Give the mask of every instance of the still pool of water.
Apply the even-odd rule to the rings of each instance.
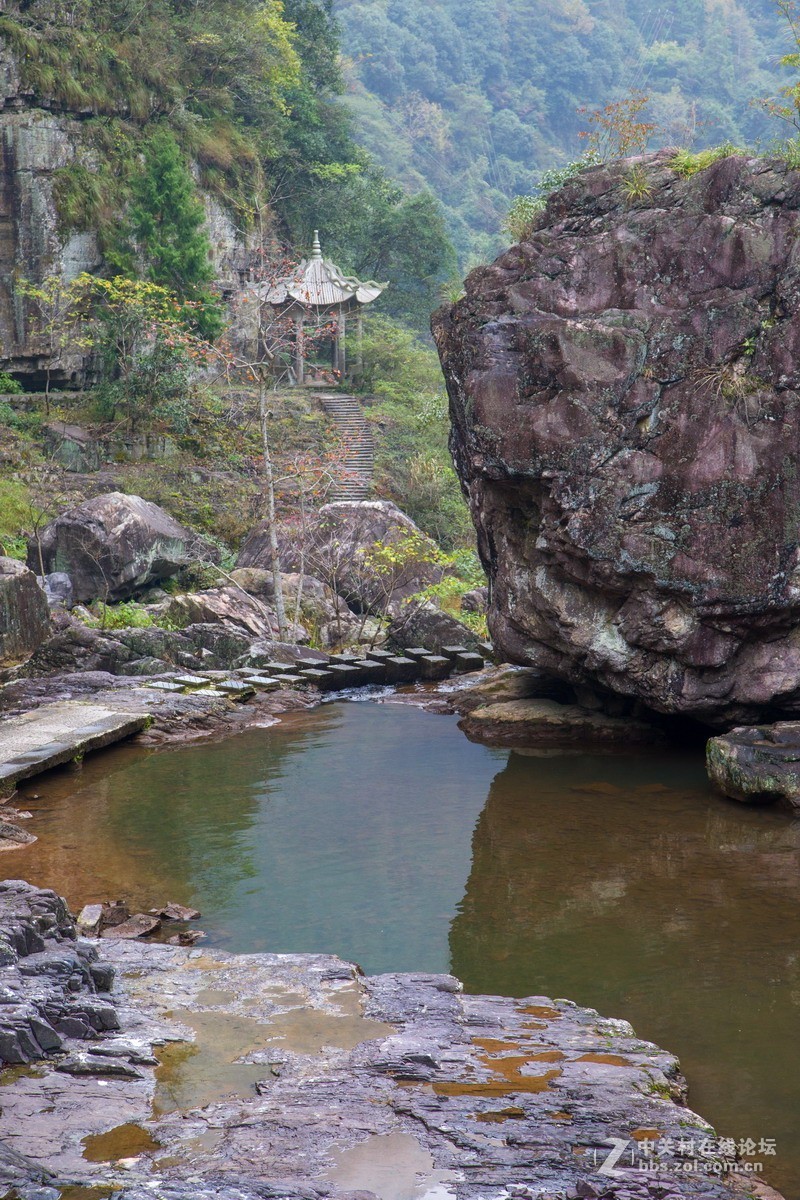
[[[326,951],[357,961],[369,974],[388,970],[453,971],[472,992],[561,995],[631,1021],[637,1032],[678,1054],[691,1084],[690,1101],[725,1136],[776,1139],[778,1155],[766,1161],[769,1178],[791,1198],[800,1194],[800,823],[777,811],[742,808],[710,793],[698,751],[612,756],[542,755],[492,750],[467,742],[452,719],[400,704],[336,703],[218,743],[154,752],[125,746],[88,760],[80,774],[57,773],[27,785],[22,801],[35,815],[25,826],[40,838],[33,847],[0,855],[0,871],[65,893],[72,906],[122,896],[141,909],[171,900],[201,908],[207,945],[238,951]]]

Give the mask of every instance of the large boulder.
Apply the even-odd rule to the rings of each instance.
[[[344,501],[327,504],[311,517],[303,534],[295,528],[280,532],[280,555],[282,570],[290,572],[305,571],[324,583],[358,612],[381,612],[441,578],[438,547],[391,500]],[[254,529],[243,544],[237,563],[238,568],[272,566],[266,521]]]
[[[461,646],[475,650],[482,644],[482,638],[459,620],[426,601],[414,601],[398,607],[391,620],[388,629],[389,640],[402,648],[420,646],[439,654],[444,646]]]
[[[0,667],[8,666],[29,658],[50,634],[50,619],[47,599],[34,574],[23,564],[11,558],[0,557]]]
[[[658,712],[682,714],[722,727],[777,713],[800,714],[800,245],[796,237],[800,196],[800,174],[779,161],[730,156],[687,178],[672,168],[669,153],[590,168],[551,197],[527,239],[469,276],[464,299],[434,316],[434,329],[450,396],[455,461],[468,497],[491,587],[489,627],[496,646],[507,659],[642,702]]]
[[[272,638],[278,634],[278,622],[274,611],[264,603],[238,587],[221,586],[205,591],[174,596],[166,609],[165,618],[169,623],[184,627],[192,625],[220,623],[256,638]],[[287,631],[293,641],[308,641],[307,631],[301,626],[289,623]]]
[[[72,581],[74,598],[79,603],[99,598],[113,601],[127,598],[148,585],[172,576],[194,559],[210,557],[209,548],[193,533],[182,526],[160,507],[136,496],[112,492],[91,499],[65,512],[44,528],[38,540],[29,543],[28,562],[37,571],[43,563],[45,573],[66,572]]]
[[[713,784],[728,797],[747,804],[760,805],[776,803],[796,813],[800,813],[800,722],[784,722],[769,726],[736,728],[726,735],[709,739],[706,755],[708,774]]]

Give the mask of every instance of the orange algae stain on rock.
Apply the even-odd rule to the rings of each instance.
[[[551,1080],[563,1074],[559,1068],[538,1076],[518,1076],[514,1078],[504,1078],[471,1083],[460,1081],[448,1081],[434,1082],[432,1086],[435,1094],[449,1096],[471,1095],[475,1096],[498,1097],[516,1093],[538,1093],[548,1090]]]
[[[606,1065],[616,1066],[631,1067],[635,1065],[629,1060],[619,1055],[600,1053],[587,1053],[574,1060],[580,1062],[588,1062]]]
[[[545,1020],[561,1019],[562,1013],[554,1007],[538,1005],[520,1006],[518,1011],[524,1014],[533,1016]]]
[[[139,1125],[134,1123],[127,1123],[100,1134],[86,1136],[82,1141],[83,1156],[87,1161],[98,1162],[111,1162],[136,1157],[140,1154],[160,1149],[160,1143],[155,1140],[150,1133]]]
[[[525,1110],[517,1106],[509,1106],[504,1109],[475,1114],[475,1120],[482,1123],[502,1123],[508,1120],[519,1119],[525,1117]]]
[[[571,1123],[574,1119],[572,1115],[563,1111],[557,1111],[555,1112],[551,1112],[547,1114],[552,1120],[557,1121]]]

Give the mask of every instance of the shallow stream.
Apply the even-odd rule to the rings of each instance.
[[[125,746],[88,759],[80,773],[59,772],[25,785],[22,805],[35,814],[25,827],[40,837],[36,845],[0,856],[0,871],[66,894],[71,906],[123,896],[138,910],[170,900],[200,908],[207,946],[239,951],[325,951],[356,961],[367,971],[453,971],[472,992],[561,995],[632,1023],[637,1033],[678,1054],[690,1083],[690,1105],[714,1123],[720,1136],[775,1140],[777,1154],[764,1159],[769,1177],[791,1199],[800,1193],[800,822],[772,809],[746,809],[711,794],[699,751],[600,756],[496,751],[468,743],[451,717],[435,716],[404,703],[332,703],[221,742],[157,752]]]

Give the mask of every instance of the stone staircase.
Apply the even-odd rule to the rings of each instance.
[[[361,404],[355,396],[337,393],[320,393],[319,398],[328,416],[332,419],[345,447],[345,454],[340,478],[334,486],[329,498],[334,501],[361,501],[368,498],[372,489],[374,462],[374,442],[371,429],[363,414]]]

